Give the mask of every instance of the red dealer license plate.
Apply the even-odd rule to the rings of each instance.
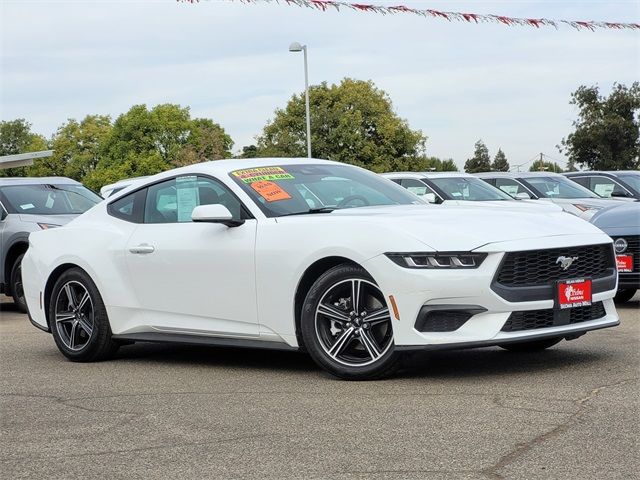
[[[557,284],[557,304],[560,309],[564,309],[591,305],[592,299],[592,283],[591,279],[574,279],[570,280],[560,281]]]
[[[618,271],[622,273],[626,273],[633,272],[633,255],[617,255],[616,258]]]

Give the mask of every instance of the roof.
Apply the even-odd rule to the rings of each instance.
[[[207,172],[213,175],[222,175],[227,174],[236,170],[272,166],[277,166],[296,165],[306,163],[310,164],[345,165],[344,163],[305,157],[295,158],[283,158],[272,157],[268,158],[240,159],[217,160],[204,162],[190,165],[162,172],[148,178],[160,179],[166,176],[171,176],[183,174]]]
[[[21,185],[29,185],[54,184],[79,184],[81,183],[72,179],[64,177],[2,177],[0,180],[0,186]]]
[[[467,173],[461,172],[447,171],[449,172],[393,172],[380,174],[383,176],[389,178],[413,178],[417,179],[426,178],[452,178],[469,177],[473,177],[473,175]]]
[[[569,176],[580,176],[599,175],[603,175],[616,176],[620,174],[631,174],[640,175],[640,171],[632,170],[607,171],[597,171],[584,171],[566,172],[562,175]]]
[[[552,176],[561,177],[562,175],[558,173],[550,172],[483,172],[474,174],[476,176],[480,178],[521,178],[544,177],[548,177]]]

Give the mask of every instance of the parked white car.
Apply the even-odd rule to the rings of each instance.
[[[451,206],[446,208],[424,204],[406,190],[364,169],[319,159],[270,159],[212,161],[165,172],[124,189],[62,228],[32,234],[23,263],[23,282],[30,318],[36,327],[51,332],[60,351],[74,362],[105,359],[123,343],[155,341],[306,350],[322,368],[344,379],[368,379],[389,375],[404,351],[498,345],[511,350],[540,350],[592,330],[615,326],[619,322],[612,298],[616,290],[617,275],[611,238],[594,226],[564,212],[546,214]]]
[[[381,174],[429,203],[447,205],[461,205],[496,208],[516,208],[540,212],[549,211],[562,211],[562,208],[547,202],[538,202],[528,199],[517,199],[470,174],[459,172],[396,172]]]
[[[522,199],[532,199],[544,202],[552,202],[560,206],[567,212],[584,219],[589,220],[598,210],[619,204],[617,201],[603,198],[560,174],[545,172],[488,172],[475,174],[475,175],[491,185],[500,189],[512,196]]]

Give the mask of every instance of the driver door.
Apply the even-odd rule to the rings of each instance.
[[[195,176],[180,176],[147,187],[143,221],[128,240],[125,253],[135,291],[148,326],[157,331],[186,334],[207,334],[220,336],[251,337],[258,335],[254,265],[256,228],[256,220],[249,217],[241,203],[230,190],[220,182],[209,177]],[[191,222],[191,212],[197,205],[222,204],[237,218],[246,219],[243,225],[231,228],[221,224]]]

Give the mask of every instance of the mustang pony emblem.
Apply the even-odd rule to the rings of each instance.
[[[574,261],[578,259],[580,257],[571,257],[559,256],[555,262],[556,264],[560,263],[560,266],[562,270],[567,270],[572,265]]]

